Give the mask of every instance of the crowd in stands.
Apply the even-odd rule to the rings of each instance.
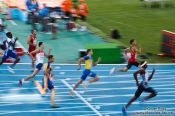
[[[62,19],[66,20],[67,22],[67,29],[69,30],[73,30],[71,29],[76,28],[76,24],[74,23],[78,20],[77,19],[83,20],[81,21],[85,22],[87,18],[86,18],[88,14],[88,7],[85,1],[85,0],[74,1],[68,0],[64,0],[61,6],[55,7],[48,7],[47,4],[43,4],[41,10],[39,4],[37,0],[26,0],[26,6],[28,14],[27,23],[32,25],[32,29],[38,30],[36,27],[36,25],[37,23],[41,24],[41,31],[44,32],[52,32],[52,33],[56,32],[57,26],[57,20]]]

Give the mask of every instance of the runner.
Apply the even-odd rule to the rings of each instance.
[[[142,93],[142,92],[146,92],[150,93],[150,95],[145,97],[139,101],[143,102],[146,101],[151,98],[155,97],[157,94],[157,93],[153,88],[148,86],[148,83],[152,78],[155,72],[155,69],[152,70],[152,74],[150,76],[146,70],[147,68],[147,63],[148,62],[144,61],[140,64],[142,68],[143,69],[140,69],[134,73],[134,79],[135,77],[137,87],[138,87],[135,93],[135,94],[130,100],[122,109],[122,111],[125,116],[127,115],[126,111],[127,109],[132,103],[133,102],[137,99],[139,98]],[[142,80],[140,84],[139,82],[137,76],[139,73],[140,75],[142,78]]]
[[[78,64],[79,68],[78,66],[78,70],[82,69],[81,68],[81,62],[85,61],[85,68],[82,75],[80,79],[75,85],[72,91],[71,92],[72,96],[74,93],[74,92],[78,86],[82,83],[84,84],[82,85],[86,88],[88,87],[89,83],[91,83],[95,82],[99,80],[99,77],[96,75],[97,74],[91,71],[92,66],[96,66],[101,60],[100,56],[96,62],[93,62],[91,57],[93,53],[93,50],[92,49],[88,49],[87,51],[87,55],[79,59]],[[93,78],[86,82],[83,82],[86,80],[87,76],[93,77]]]
[[[16,64],[17,63],[21,60],[20,59],[17,55],[14,49],[15,47],[16,42],[18,39],[13,37],[12,33],[10,32],[8,32],[6,33],[7,39],[5,42],[5,45],[6,49],[4,51],[3,58],[2,56],[2,61],[0,62],[0,66],[1,65],[10,57],[15,59],[14,63],[10,66],[8,66],[8,68],[11,73],[15,73],[13,70],[13,69]]]
[[[139,49],[137,48],[137,44],[135,39],[131,39],[130,42],[130,47],[126,49],[125,50],[125,57],[128,58],[128,63],[126,67],[121,69],[116,69],[115,67],[110,70],[110,74],[113,74],[115,72],[126,72],[133,66],[139,67],[139,63],[137,61],[137,54],[141,54],[141,48]]]
[[[32,56],[33,61],[35,61],[35,59],[32,54],[36,54],[36,68],[33,73],[25,78],[24,78],[20,80],[19,81],[18,85],[20,86],[18,87],[21,87],[23,82],[26,81],[27,81],[32,78],[37,74],[38,74],[41,69],[42,69],[44,61],[44,56],[48,58],[48,56],[49,56],[52,49],[49,49],[48,53],[45,53],[44,50],[44,43],[43,42],[39,42],[39,48],[30,53],[31,58]]]
[[[36,50],[37,46],[37,41],[36,32],[37,31],[33,30],[32,29],[31,34],[28,38],[27,43],[29,45],[28,52],[30,53],[35,50]],[[34,62],[32,59],[32,68],[34,71]],[[36,54],[31,54],[33,58],[37,59],[36,58]]]
[[[46,94],[46,90],[49,89],[50,91],[51,96],[50,98],[51,102],[51,106],[52,108],[56,108],[60,107],[56,105],[55,102],[55,91],[54,86],[52,80],[53,82],[53,76],[51,74],[52,69],[51,67],[51,63],[55,62],[54,61],[54,57],[53,55],[49,55],[48,58],[48,62],[44,64],[43,68],[44,74],[44,76],[42,80],[42,87],[41,84],[37,81],[33,81],[34,84],[38,89],[41,94]]]

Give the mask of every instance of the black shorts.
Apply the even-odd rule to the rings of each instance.
[[[143,93],[141,92],[144,92],[150,93],[157,94],[156,90],[155,90],[151,87],[146,87],[146,88],[141,84],[140,84],[136,92],[135,91],[135,96],[136,98],[141,97],[139,96]]]
[[[127,69],[130,69],[133,65],[137,67],[139,66],[139,63],[137,62],[128,62]]]

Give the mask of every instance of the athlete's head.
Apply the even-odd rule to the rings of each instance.
[[[87,55],[91,55],[90,56],[93,54],[93,50],[91,49],[87,49]]]
[[[49,63],[50,62],[54,62],[54,56],[53,55],[49,55],[48,58]]]
[[[140,66],[144,69],[148,68],[147,67],[147,61],[142,61],[140,64]]]
[[[44,48],[44,43],[43,42],[39,42],[38,46],[42,48]]]
[[[11,32],[7,32],[6,35],[8,38],[12,38],[13,36]]]
[[[136,40],[135,39],[131,39],[130,41],[130,45],[136,45]]]
[[[32,29],[31,31],[32,35],[36,36],[36,30]]]

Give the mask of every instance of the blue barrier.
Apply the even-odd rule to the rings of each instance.
[[[26,12],[21,10],[22,9],[16,8],[10,8],[10,12],[11,18],[23,21],[26,21],[27,19],[27,13]]]

